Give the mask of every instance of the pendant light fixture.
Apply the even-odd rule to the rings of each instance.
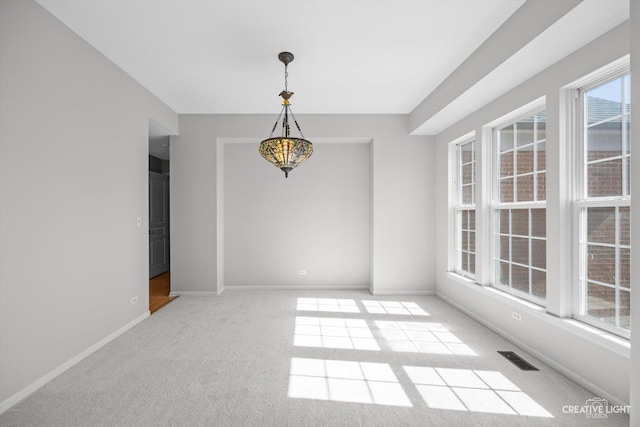
[[[283,99],[283,107],[277,120],[273,127],[268,139],[261,142],[259,150],[261,155],[267,160],[283,171],[287,178],[290,171],[310,157],[313,152],[313,147],[311,142],[305,139],[300,127],[291,109],[289,100],[293,93],[288,91],[288,64],[293,61],[294,55],[289,52],[281,52],[278,56],[279,60],[285,64],[285,89],[279,94]],[[289,117],[290,115],[301,137],[298,138],[290,136],[290,130]],[[281,120],[282,118],[282,129],[280,137],[272,137]]]

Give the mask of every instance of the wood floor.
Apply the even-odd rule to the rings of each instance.
[[[177,297],[175,296],[169,296],[170,290],[170,271],[150,279],[149,280],[149,309],[152,314]]]

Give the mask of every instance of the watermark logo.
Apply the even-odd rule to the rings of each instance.
[[[569,414],[583,414],[587,418],[594,418],[598,419],[607,418],[609,414],[630,414],[630,405],[610,405],[607,400],[599,397],[594,397],[586,400],[584,405],[581,406],[577,405],[567,405],[562,407],[562,412]]]

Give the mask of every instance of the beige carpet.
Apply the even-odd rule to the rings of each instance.
[[[376,297],[360,291],[228,291],[219,297],[181,297],[57,378],[0,416],[0,426],[427,426],[546,426],[629,425],[629,416],[611,414],[605,419],[588,419],[582,414],[563,414],[563,405],[583,405],[595,396],[435,297]],[[512,349],[541,370],[536,372],[521,371],[495,351]]]

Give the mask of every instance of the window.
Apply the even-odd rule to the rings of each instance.
[[[457,197],[455,213],[455,269],[458,273],[471,278],[475,275],[476,252],[475,247],[475,234],[476,230],[475,223],[475,193],[476,189],[475,180],[476,159],[475,140],[460,143],[456,145],[456,167]]]
[[[546,124],[546,111],[539,108],[519,119],[494,128],[494,150],[495,174],[492,207],[494,222],[494,266],[493,282],[495,286],[539,304],[543,303],[546,297]]]
[[[630,124],[630,74],[623,74],[582,88],[578,91],[579,115],[576,146],[578,154],[578,174],[577,195],[574,205],[574,213],[577,226],[578,267],[577,318],[625,336],[629,336],[630,324],[630,184],[629,178],[630,154],[629,134]]]

